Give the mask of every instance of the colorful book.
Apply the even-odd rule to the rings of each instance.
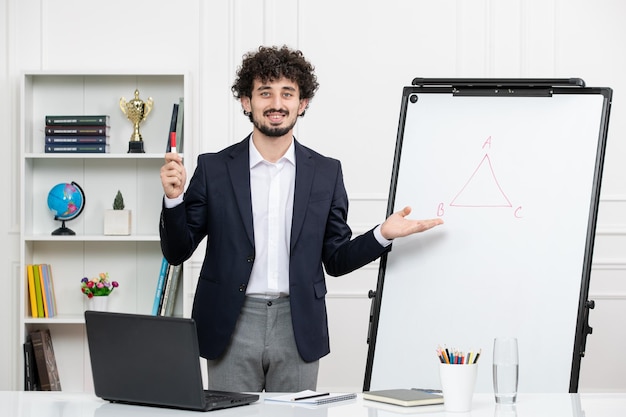
[[[168,302],[169,296],[169,289],[171,285],[172,280],[175,266],[169,264],[167,275],[163,289],[162,294],[161,300],[159,308],[159,314],[157,315],[164,316],[165,314],[165,310]]]
[[[27,274],[28,288],[30,304],[31,312],[31,316],[34,318],[40,317],[38,315],[37,299],[35,283],[34,278],[33,266],[34,265],[30,264],[26,266]]]
[[[48,272],[48,276],[50,281],[51,295],[51,301],[53,308],[54,313],[55,317],[58,313],[54,285],[52,270],[51,265],[47,264],[45,265],[46,267]]]
[[[53,116],[49,115],[45,117],[45,124],[48,126],[57,126],[61,125],[66,126],[109,126],[109,115],[67,115]]]
[[[108,144],[46,144],[45,149],[45,153],[107,153],[109,149]]]
[[[42,391],[61,391],[61,386],[51,336],[49,329],[32,331],[30,334],[32,342],[36,365],[37,365],[37,371],[40,383],[40,387]]]
[[[46,126],[45,131],[45,136],[58,135],[67,136],[71,135],[76,136],[109,136],[109,127],[105,126]]]
[[[109,136],[101,135],[103,136],[63,136],[61,135],[57,136],[51,135],[53,136],[45,136],[45,142],[52,145],[57,144],[104,144],[108,143]]]
[[[45,264],[39,265],[40,273],[43,278],[45,299],[47,307],[48,315],[47,317],[51,318],[56,316],[53,293],[53,287],[50,275],[49,265]]]
[[[40,391],[39,383],[39,379],[37,373],[37,369],[32,341],[30,335],[27,335],[25,343],[23,344],[24,360],[24,391]]]
[[[168,274],[169,264],[165,257],[163,257],[159,274],[157,282],[154,300],[153,304],[152,315],[156,316],[159,315],[161,303],[162,303],[163,291],[167,274]]]
[[[43,275],[43,268],[39,265],[35,265],[36,270],[39,275],[39,280],[41,283],[41,297],[43,301],[43,305],[44,317],[47,318],[51,317],[50,314],[50,307],[48,304],[48,285]]]
[[[162,315],[168,316],[172,316],[174,311],[179,284],[182,274],[183,269],[183,265],[182,264],[176,265],[172,268],[171,278],[168,282],[166,293],[166,301],[163,313]]]
[[[43,301],[43,295],[40,277],[39,276],[39,269],[36,265],[32,265],[35,289],[36,294],[37,310],[37,318],[41,318],[45,317],[45,311]]]

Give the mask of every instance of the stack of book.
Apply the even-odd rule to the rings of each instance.
[[[172,316],[174,312],[174,308],[177,296],[179,284],[182,274],[182,264],[178,265],[170,265],[165,258],[163,258],[159,275],[157,282],[155,296],[153,304],[152,315],[159,316]]]
[[[25,367],[24,372],[25,377],[24,384],[25,391],[61,391],[61,385],[52,342],[52,338],[49,329],[43,329],[30,332],[24,345],[24,363]]]
[[[107,153],[109,145],[109,115],[61,115],[59,116],[45,116],[45,153]]]
[[[47,264],[30,264],[26,266],[29,297],[31,309],[31,314],[33,318],[51,318],[56,316],[57,312],[51,267]]]

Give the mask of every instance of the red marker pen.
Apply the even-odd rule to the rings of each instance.
[[[176,146],[176,132],[170,132],[170,138],[171,152],[173,153],[177,153]]]

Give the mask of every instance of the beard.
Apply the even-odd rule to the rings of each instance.
[[[266,125],[254,119],[253,115],[250,113],[250,119],[255,127],[263,134],[269,137],[281,137],[289,133],[294,127],[296,123],[295,119],[290,125],[283,127],[275,127],[268,125]],[[284,111],[279,111],[282,113],[288,115],[288,113]],[[275,111],[271,110],[267,112]]]

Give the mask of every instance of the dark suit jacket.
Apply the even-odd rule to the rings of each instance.
[[[192,315],[197,324],[201,356],[210,359],[218,358],[227,348],[245,298],[245,293],[255,256],[249,168],[249,136],[241,142],[216,153],[200,155],[182,204],[172,209],[163,208],[160,225],[161,246],[164,255],[171,264],[179,264],[188,259],[203,238],[207,237],[206,252],[195,295]],[[380,245],[375,238],[372,230],[352,240],[351,231],[346,222],[348,211],[348,198],[344,187],[340,162],[323,156],[303,146],[295,141],[296,171],[289,272],[289,286],[293,328],[300,355],[306,361],[314,361],[330,352],[325,300],[326,286],[322,263],[329,275],[337,276],[348,273],[374,260],[388,250]]]

